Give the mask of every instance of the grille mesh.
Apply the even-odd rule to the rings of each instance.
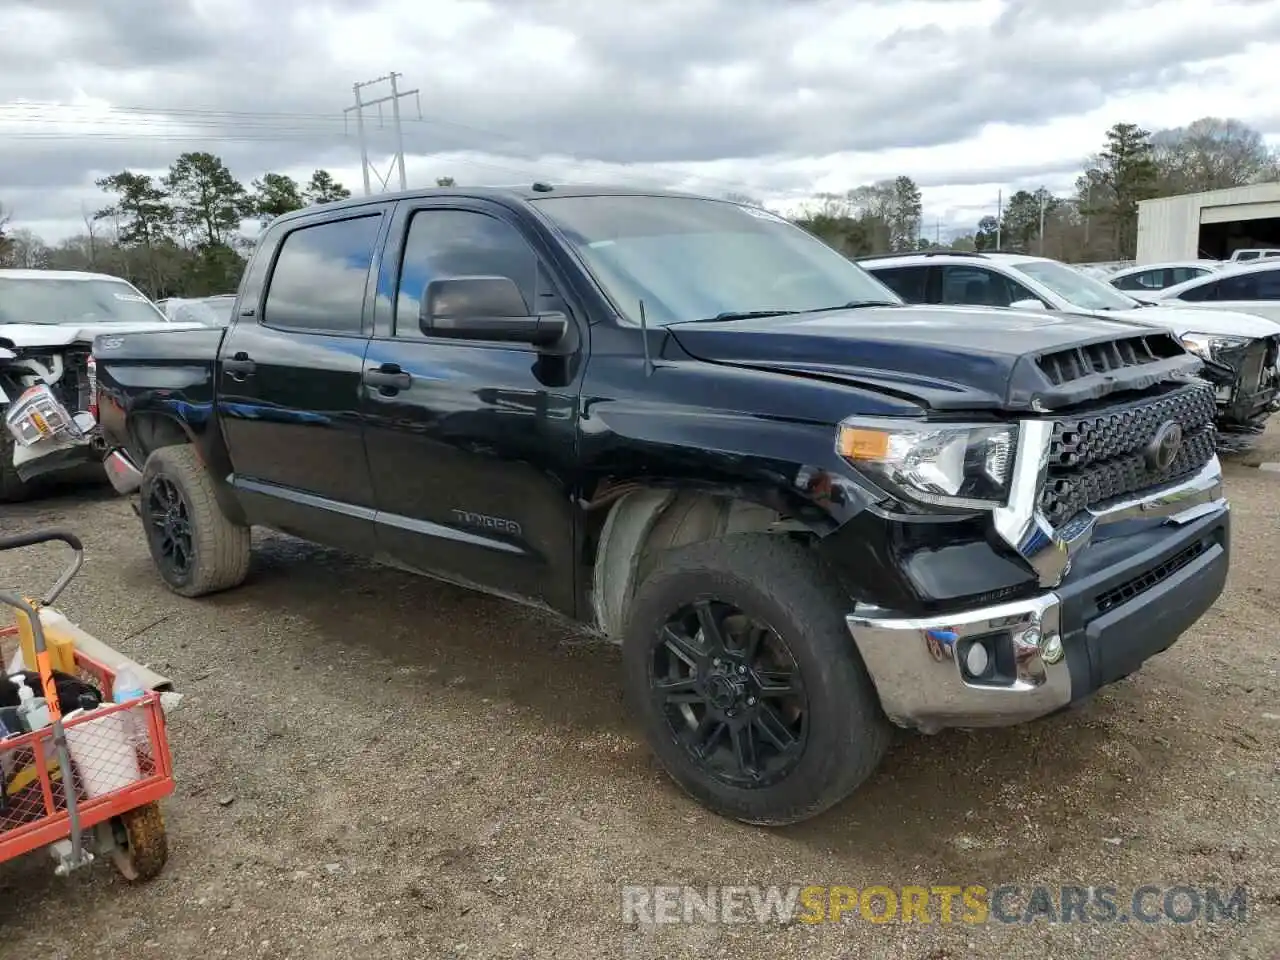
[[[1216,448],[1214,389],[1207,382],[1173,387],[1160,394],[1055,421],[1051,444],[1048,475],[1041,497],[1041,510],[1054,526],[1066,521],[1085,508],[1118,497],[1136,493],[1172,481],[1198,470],[1212,458]],[[1165,422],[1175,421],[1183,428],[1183,443],[1172,465],[1165,471],[1152,469],[1143,452]]]

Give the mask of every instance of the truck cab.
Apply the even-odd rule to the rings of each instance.
[[[1230,522],[1215,445],[1213,388],[1199,376],[1203,365],[1168,332],[1122,320],[968,307],[914,306],[802,229],[759,208],[682,194],[538,184],[519,190],[441,188],[343,201],[288,214],[269,225],[246,270],[228,328],[102,337],[95,342],[100,415],[116,489],[137,500],[142,529],[163,582],[186,597],[234,588],[250,574],[250,528],[261,525],[553,612],[621,645],[628,711],[675,782],[714,811],[752,824],[792,823],[834,806],[876,770],[894,725],[923,731],[1024,722],[1082,701],[1172,644],[1220,595],[1228,568]]]

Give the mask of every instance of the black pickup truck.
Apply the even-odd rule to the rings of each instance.
[[[922,731],[1024,722],[1075,704],[1168,647],[1216,601],[1228,573],[1229,517],[1214,441],[1214,394],[1193,358],[1168,333],[1119,321],[960,307],[910,307],[865,271],[787,221],[754,207],[684,195],[535,184],[526,190],[443,189],[384,195],[313,207],[273,221],[246,270],[229,328],[99,337],[94,345],[109,472],[121,493],[134,495],[160,577],[184,597],[235,587],[249,571],[250,527],[257,524],[557,612],[622,643],[629,708],[672,778],[714,811],[752,823],[794,823],[833,805],[873,773],[896,725]]]

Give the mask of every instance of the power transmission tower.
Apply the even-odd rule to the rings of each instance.
[[[393,168],[397,170],[400,190],[407,189],[407,185],[400,108],[400,99],[413,96],[418,104],[419,119],[422,119],[419,90],[399,91],[397,82],[402,75],[391,71],[388,75],[372,80],[353,84],[354,105],[344,110],[344,114],[355,112],[357,135],[360,144],[364,192],[367,197],[372,193],[370,171],[379,179],[383,192],[387,189]],[[375,106],[379,107],[379,126],[381,126],[381,104],[391,103],[392,120],[395,142],[395,153],[384,177],[369,160],[364,119],[364,108]],[[390,94],[377,99],[367,100],[362,99],[362,89],[389,81]]]

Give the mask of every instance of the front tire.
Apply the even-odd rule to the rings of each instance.
[[[784,825],[807,819],[839,803],[873,773],[889,747],[891,730],[843,619],[849,600],[805,547],[775,534],[745,534],[671,550],[637,590],[629,611],[623,654],[627,698],[662,766],[685,791],[718,814],[751,824]]]
[[[139,508],[152,558],[164,583],[177,594],[194,598],[238,586],[247,576],[250,557],[251,529],[230,521],[221,511],[211,477],[190,444],[159,448],[146,459],[141,483]]]

